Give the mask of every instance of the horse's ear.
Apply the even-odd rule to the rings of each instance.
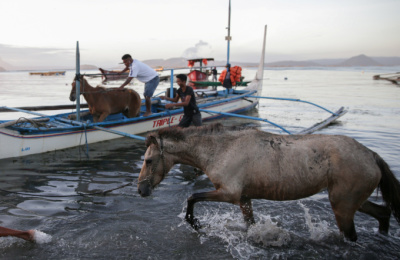
[[[152,144],[154,144],[158,146],[158,143],[156,137],[152,135],[148,135],[146,138],[145,143],[146,147],[148,147]]]

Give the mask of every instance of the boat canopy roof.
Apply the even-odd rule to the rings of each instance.
[[[188,62],[188,67],[192,68],[193,67],[194,67],[195,62],[199,62],[201,68],[202,64],[207,65],[207,61],[214,61],[214,58],[198,58],[196,59],[189,59]]]
[[[188,59],[188,61],[198,62],[202,62],[204,60],[210,61],[214,61],[214,58],[198,58],[196,59]]]

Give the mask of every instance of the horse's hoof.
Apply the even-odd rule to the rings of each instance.
[[[390,217],[380,221],[379,224],[379,233],[384,235],[388,235],[390,224]]]
[[[201,227],[200,221],[198,219],[194,218],[191,224],[191,225],[196,231],[200,229]]]
[[[191,226],[191,227],[195,229],[196,231],[200,229],[201,227],[200,221],[196,218],[186,218],[186,220]]]

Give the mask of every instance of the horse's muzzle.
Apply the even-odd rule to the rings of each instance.
[[[74,95],[70,95],[69,100],[70,98],[70,101],[74,102],[76,100],[76,96]]]
[[[152,191],[151,186],[150,187],[149,183],[140,183],[142,184],[138,184],[138,193],[143,197],[145,197],[151,195]]]

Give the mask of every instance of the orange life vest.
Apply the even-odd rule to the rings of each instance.
[[[230,68],[230,77],[232,84],[232,86],[235,86],[237,81],[238,82],[239,82],[241,78],[241,74],[242,68],[238,66],[235,66]],[[223,84],[223,82],[226,76],[227,71],[226,69],[220,73],[219,81]]]

